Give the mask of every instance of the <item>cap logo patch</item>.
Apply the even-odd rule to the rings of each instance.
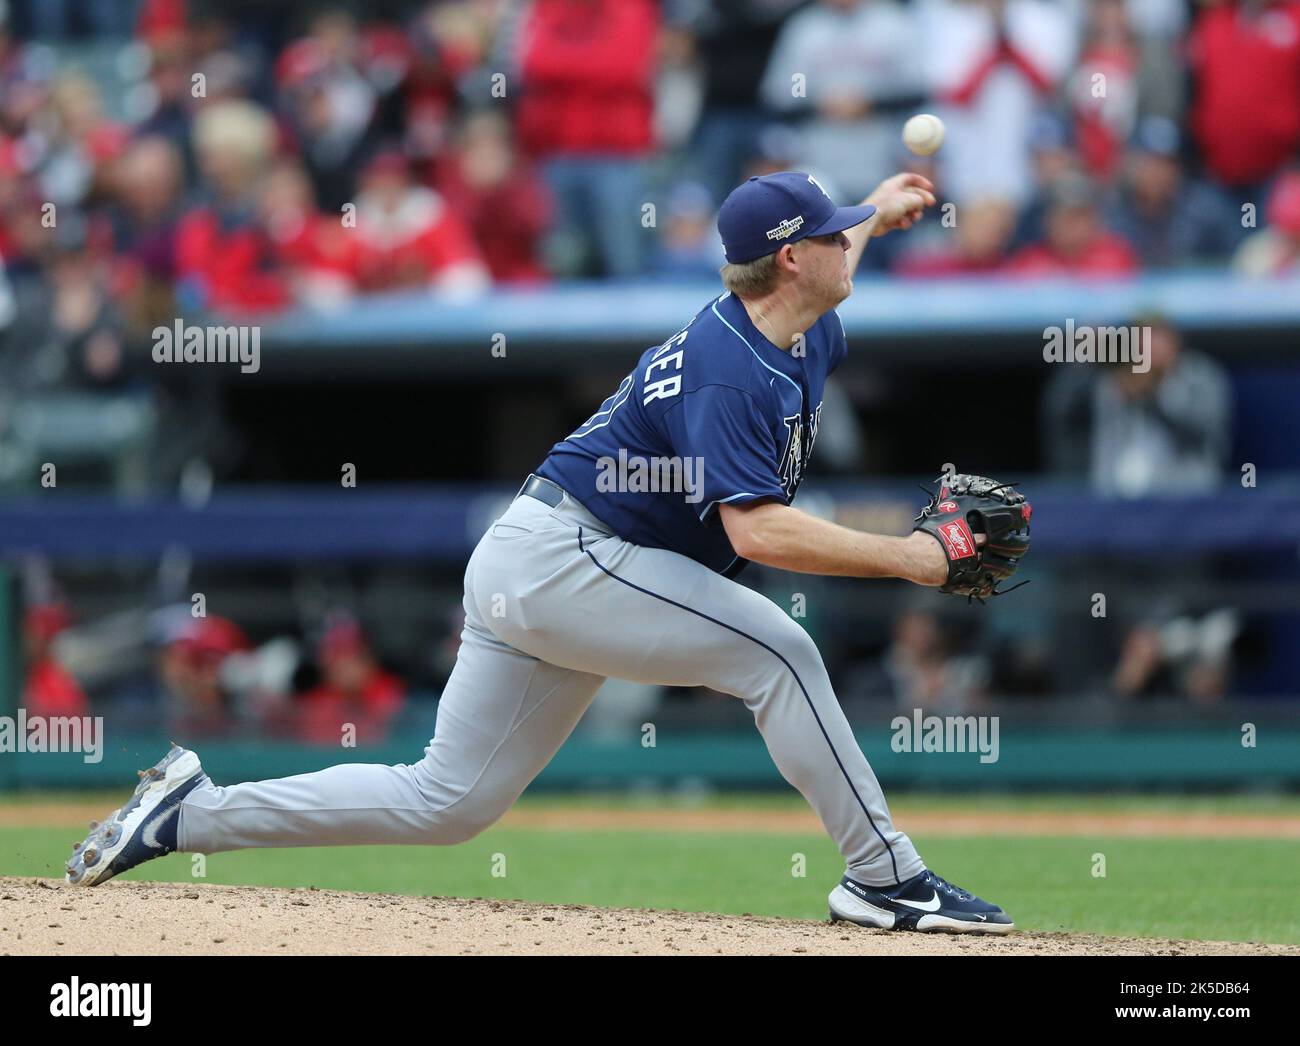
[[[775,228],[767,230],[766,237],[770,240],[785,239],[792,235],[800,229],[804,223],[804,216],[797,216],[792,219],[785,219]]]

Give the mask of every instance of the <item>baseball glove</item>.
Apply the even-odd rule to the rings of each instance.
[[[999,591],[997,586],[1012,576],[1029,547],[1031,506],[1014,486],[976,475],[958,474],[939,477],[937,494],[924,488],[931,498],[917,517],[914,528],[932,535],[940,544],[948,560],[948,579],[939,591],[984,602],[986,598],[1012,591],[1021,585]],[[976,545],[975,534],[984,534],[987,540],[983,546]]]

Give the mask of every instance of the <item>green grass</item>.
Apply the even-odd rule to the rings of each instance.
[[[1173,812],[1189,814],[1232,813],[1300,817],[1300,795],[1275,792],[1224,795],[1035,793],[1023,794],[993,792],[961,794],[908,792],[889,796],[890,805],[911,810],[1065,812],[1096,813],[1136,811]],[[573,793],[524,796],[517,805],[521,808],[606,807],[638,809],[691,808],[775,810],[791,809],[808,810],[805,800],[791,792],[755,793],[692,793],[650,791],[643,793]]]
[[[515,898],[534,901],[825,918],[825,895],[843,870],[835,847],[821,834],[589,831],[496,828],[456,848],[382,847],[244,851],[206,858],[206,883],[330,888],[426,895]],[[1300,943],[1300,904],[1295,897],[1295,869],[1300,866],[1300,840],[1027,836],[1029,837],[914,837],[928,865],[949,879],[1005,906],[1022,928],[1124,935]],[[43,828],[0,828],[0,875],[56,875],[76,830]],[[1056,809],[1127,809],[1126,799],[1053,801],[982,798],[939,801],[947,809]],[[1294,812],[1290,800],[1281,808],[1262,801],[1132,799],[1143,808],[1266,813]],[[127,878],[190,882],[191,856],[174,855],[131,872]],[[801,805],[798,797],[722,797],[706,805],[768,809]],[[601,797],[609,804],[665,806],[671,800]],[[542,798],[526,801],[532,806],[573,806],[592,802],[584,800]],[[1093,854],[1105,854],[1106,877],[1093,877]],[[795,854],[806,855],[806,876],[792,876]],[[505,877],[492,875],[496,854],[504,855]],[[916,808],[930,801],[909,796],[898,803]]]

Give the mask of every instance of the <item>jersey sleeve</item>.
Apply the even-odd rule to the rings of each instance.
[[[664,419],[677,457],[696,460],[697,489],[690,495],[699,518],[708,523],[721,503],[737,504],[764,498],[786,499],[778,473],[778,452],[770,424],[755,397],[742,389],[723,385],[707,385],[684,394],[678,408],[668,412]]]

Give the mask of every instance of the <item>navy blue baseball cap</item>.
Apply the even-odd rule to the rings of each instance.
[[[720,206],[717,223],[727,261],[733,264],[747,262],[777,251],[781,246],[807,237],[827,235],[853,227],[869,219],[877,211],[873,205],[837,207],[812,175],[801,172],[780,172],[750,178],[732,191]]]

